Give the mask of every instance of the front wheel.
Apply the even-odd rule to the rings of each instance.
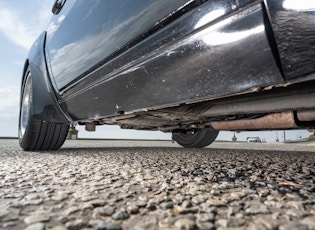
[[[182,130],[181,131],[173,132],[172,135],[172,139],[178,143],[180,145],[186,148],[202,148],[207,146],[213,142],[215,142],[214,141],[218,135],[219,131],[214,130],[205,128],[205,129]]]
[[[33,90],[32,77],[29,69],[26,73],[24,81],[22,86],[21,95],[20,110],[18,134],[19,138],[19,143],[22,148],[27,151],[42,150],[56,150],[60,148],[64,142],[68,133],[69,125],[62,123],[56,123],[48,122],[36,119],[33,115],[32,111],[33,101]]]

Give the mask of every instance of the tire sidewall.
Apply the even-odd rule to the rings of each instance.
[[[203,130],[199,129],[200,130],[196,130],[194,134],[189,137],[187,134],[184,134],[180,133],[176,135],[178,136],[177,140],[182,142],[185,146],[191,147],[192,146],[197,142],[199,142],[202,137]]]
[[[194,134],[190,135],[185,134],[181,133],[173,133],[172,138],[175,141],[180,145],[186,148],[201,148],[206,146],[210,144],[215,140],[218,135],[219,131],[214,131],[206,128],[204,129],[199,129],[195,130]]]

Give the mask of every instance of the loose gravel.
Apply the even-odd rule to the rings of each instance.
[[[152,142],[139,142],[67,141],[64,147],[56,152],[24,152],[19,148],[16,140],[0,140],[0,229],[24,229],[31,230],[52,229],[56,230],[71,229],[131,229],[135,230],[148,229],[235,229],[248,229],[253,230],[276,229],[282,230],[297,229],[315,229],[315,153],[310,151],[287,151],[271,150],[270,144],[267,150],[239,149],[229,149],[227,143],[215,143],[212,148],[200,149],[186,149],[164,142],[154,143],[152,148]],[[246,143],[239,144],[245,148]]]

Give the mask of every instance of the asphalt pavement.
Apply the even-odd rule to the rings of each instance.
[[[251,229],[255,230],[274,229],[284,230],[289,229],[315,229],[315,145],[311,143],[290,144],[276,143],[238,143],[216,142],[207,148],[201,149],[185,149],[169,141],[123,141],[85,140],[67,141],[58,152],[25,152],[20,149],[16,140],[7,140],[1,139],[0,146],[0,229],[52,229],[56,230],[69,229],[210,229]]]

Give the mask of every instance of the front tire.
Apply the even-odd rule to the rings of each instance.
[[[180,145],[186,148],[202,148],[207,146],[213,142],[215,142],[214,141],[218,135],[219,131],[208,129],[204,129],[184,130],[172,133],[172,139],[178,143]]]
[[[60,123],[56,123],[48,122],[36,119],[33,115],[32,109],[33,105],[33,88],[31,72],[27,69],[25,76],[22,86],[21,92],[21,96],[20,109],[18,135],[19,139],[19,143],[22,148],[27,151],[46,150],[56,150],[60,148],[63,144],[66,138],[68,132],[69,126],[68,124]]]

